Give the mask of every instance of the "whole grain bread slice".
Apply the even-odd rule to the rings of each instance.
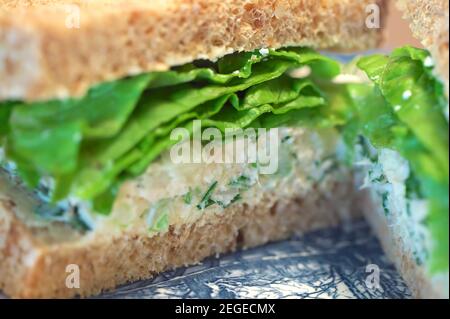
[[[366,23],[371,14],[380,14],[382,19],[385,11],[385,0],[183,0],[99,0],[95,1],[79,0],[39,0],[35,1],[17,0],[0,0],[0,100],[10,99],[37,100],[83,95],[88,88],[97,83],[149,71],[163,70],[198,59],[214,60],[228,53],[270,47],[301,46],[342,51],[351,51],[375,48],[381,41],[383,29]]]

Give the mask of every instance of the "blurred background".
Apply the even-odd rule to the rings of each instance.
[[[409,28],[408,22],[402,19],[402,14],[397,9],[395,5],[395,1],[389,0],[389,17],[387,23],[387,32],[385,32],[385,39],[384,48],[390,50],[395,48],[401,46],[408,44],[418,47],[422,47],[419,41],[413,37]]]

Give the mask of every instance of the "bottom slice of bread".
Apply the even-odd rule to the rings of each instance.
[[[55,297],[61,298],[93,295],[127,282],[151,277],[160,272],[177,267],[197,263],[206,257],[233,251],[237,249],[257,246],[268,242],[287,238],[292,235],[334,225],[356,217],[360,210],[354,209],[356,199],[351,196],[353,192],[351,182],[335,182],[327,196],[314,191],[306,197],[299,197],[294,195],[290,198],[277,199],[273,194],[267,194],[261,202],[252,207],[245,204],[235,205],[227,209],[221,214],[205,214],[196,223],[175,228],[171,227],[168,232],[157,236],[147,237],[131,233],[108,237],[104,236],[85,240],[75,240],[60,244],[44,244],[36,242],[28,231],[14,216],[14,204],[5,200],[0,200],[1,210],[7,212],[0,221],[0,233],[5,234],[0,252],[0,287],[9,296],[18,298]],[[79,266],[80,282],[79,288],[67,288],[68,265],[75,265]],[[349,214],[342,215],[343,210]]]

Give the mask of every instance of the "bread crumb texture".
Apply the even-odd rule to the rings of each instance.
[[[437,71],[446,85],[447,96],[448,95],[449,85],[448,83],[449,79],[449,0],[397,0],[398,7],[404,12],[405,18],[409,20],[413,34],[421,41],[424,46],[430,50],[437,64]]]
[[[370,13],[367,6],[376,2],[384,13],[385,0],[125,0],[99,0],[95,1],[79,0],[52,1],[48,0],[0,0],[0,100],[11,99],[38,100],[83,95],[89,87],[98,83],[144,72],[162,70],[198,59],[214,60],[228,53],[269,47],[302,46],[339,51],[363,50],[376,47],[381,40],[381,28],[368,28],[365,23]]]

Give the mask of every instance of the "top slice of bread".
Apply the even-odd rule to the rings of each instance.
[[[369,28],[366,22],[374,14],[378,14],[373,5],[377,5],[383,19],[386,0],[157,0],[99,0],[95,1],[77,0],[36,0],[0,0],[0,100],[12,99],[37,100],[83,95],[89,87],[100,82],[149,71],[162,70],[200,58],[214,60],[228,53],[269,47],[274,48],[293,45],[340,51],[358,51],[376,47],[381,42],[381,28]]]
[[[398,6],[404,13],[405,18],[409,20],[414,35],[421,41],[424,46],[430,50],[437,64],[437,71],[446,85],[447,96],[448,95],[449,83],[449,0],[397,0]]]

